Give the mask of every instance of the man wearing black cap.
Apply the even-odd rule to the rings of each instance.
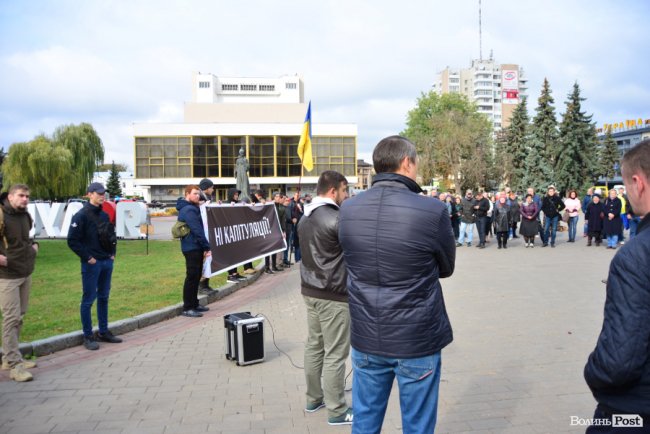
[[[79,257],[81,262],[82,284],[83,291],[80,309],[80,313],[84,337],[84,347],[90,351],[100,349],[97,340],[110,343],[121,343],[122,339],[115,337],[108,328],[108,304],[113,266],[116,250],[116,238],[114,226],[110,223],[108,215],[101,209],[104,199],[105,189],[103,185],[95,182],[90,184],[87,190],[88,201],[81,210],[72,217],[71,224],[68,234],[68,245]],[[91,309],[95,300],[97,300],[97,313],[99,332],[93,336],[92,326]]]
[[[212,201],[212,197],[214,190],[214,184],[209,178],[205,178],[200,181],[199,185],[200,189],[200,202],[201,204]]]

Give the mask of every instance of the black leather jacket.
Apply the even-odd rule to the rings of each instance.
[[[339,208],[333,201],[317,197],[311,203],[305,206],[304,215],[299,221],[297,230],[302,257],[301,274],[301,294],[315,298],[345,302],[349,301],[346,283],[347,275],[341,247],[338,240],[339,218]]]

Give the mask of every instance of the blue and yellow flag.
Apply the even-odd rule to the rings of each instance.
[[[301,136],[298,146],[298,156],[300,157],[302,164],[307,171],[313,170],[313,161],[311,137],[311,102],[310,100],[308,107],[307,113],[305,119]]]

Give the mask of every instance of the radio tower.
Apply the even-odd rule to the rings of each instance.
[[[479,48],[479,58],[481,62],[482,60],[482,33],[481,14],[481,0],[479,0]]]

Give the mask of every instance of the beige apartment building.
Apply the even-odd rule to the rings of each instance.
[[[499,64],[491,57],[486,60],[472,60],[470,68],[446,68],[437,74],[433,88],[438,94],[453,93],[461,93],[476,104],[479,112],[485,114],[492,123],[495,133],[509,126],[513,111],[522,98],[527,96],[528,85],[523,68],[516,64]]]

